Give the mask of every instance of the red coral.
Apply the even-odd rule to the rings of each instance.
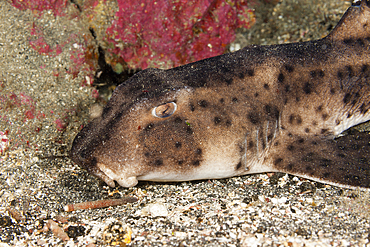
[[[127,62],[129,67],[145,69],[149,66],[167,68],[176,66],[224,53],[228,44],[235,39],[235,29],[242,27],[250,28],[254,21],[254,15],[252,10],[248,8],[246,0],[229,1],[225,0],[159,0],[155,1],[149,0],[118,0],[119,11],[115,14],[117,18],[113,23],[111,27],[107,29],[107,41],[113,44],[113,48],[108,49],[111,53],[120,55]]]
[[[35,10],[41,12],[45,10],[52,10],[55,15],[60,16],[61,16],[68,3],[68,0],[25,0],[27,1],[21,0],[11,0],[11,4],[15,7],[21,10],[32,9],[30,10]]]

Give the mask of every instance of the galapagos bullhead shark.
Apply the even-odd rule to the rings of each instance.
[[[351,6],[331,33],[323,39],[307,42],[265,46],[251,45],[236,52],[210,58],[168,70],[148,69],[141,71],[116,88],[102,115],[88,123],[75,138],[70,153],[72,160],[114,188],[116,180],[123,187],[134,187],[139,180],[158,181],[180,181],[225,178],[255,173],[282,172],[337,186],[370,188],[370,136],[367,131],[339,137],[342,132],[353,126],[370,120],[370,2],[363,0]]]

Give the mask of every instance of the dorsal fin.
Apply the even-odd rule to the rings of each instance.
[[[356,1],[351,7],[349,7],[341,19],[332,31],[326,38],[336,40],[354,40],[362,38],[366,38],[370,37],[370,2],[366,0]]]

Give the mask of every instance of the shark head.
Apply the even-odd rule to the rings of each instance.
[[[326,38],[315,41],[282,45],[262,46],[253,45],[236,52],[203,60],[169,70],[149,69],[139,72],[124,83],[117,87],[101,116],[93,120],[75,137],[69,157],[94,175],[100,177],[110,186],[114,186],[116,181],[123,187],[135,186],[139,180],[160,181],[180,181],[229,177],[253,173],[281,171],[332,184],[350,187],[370,187],[370,168],[367,160],[370,153],[369,138],[366,132],[340,140],[334,139],[343,131],[355,125],[370,120],[370,29],[370,12],[367,1],[362,1],[349,8],[337,26]]]

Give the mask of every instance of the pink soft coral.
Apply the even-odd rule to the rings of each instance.
[[[248,28],[254,23],[254,15],[252,10],[248,8],[246,0],[229,1],[225,0],[159,0],[155,1],[149,0],[118,0],[119,11],[115,14],[117,18],[113,23],[111,27],[107,29],[107,40],[111,45],[108,51],[121,56],[130,68],[141,68],[154,67],[169,68],[224,53],[228,44],[235,39],[235,29],[242,27]]]

